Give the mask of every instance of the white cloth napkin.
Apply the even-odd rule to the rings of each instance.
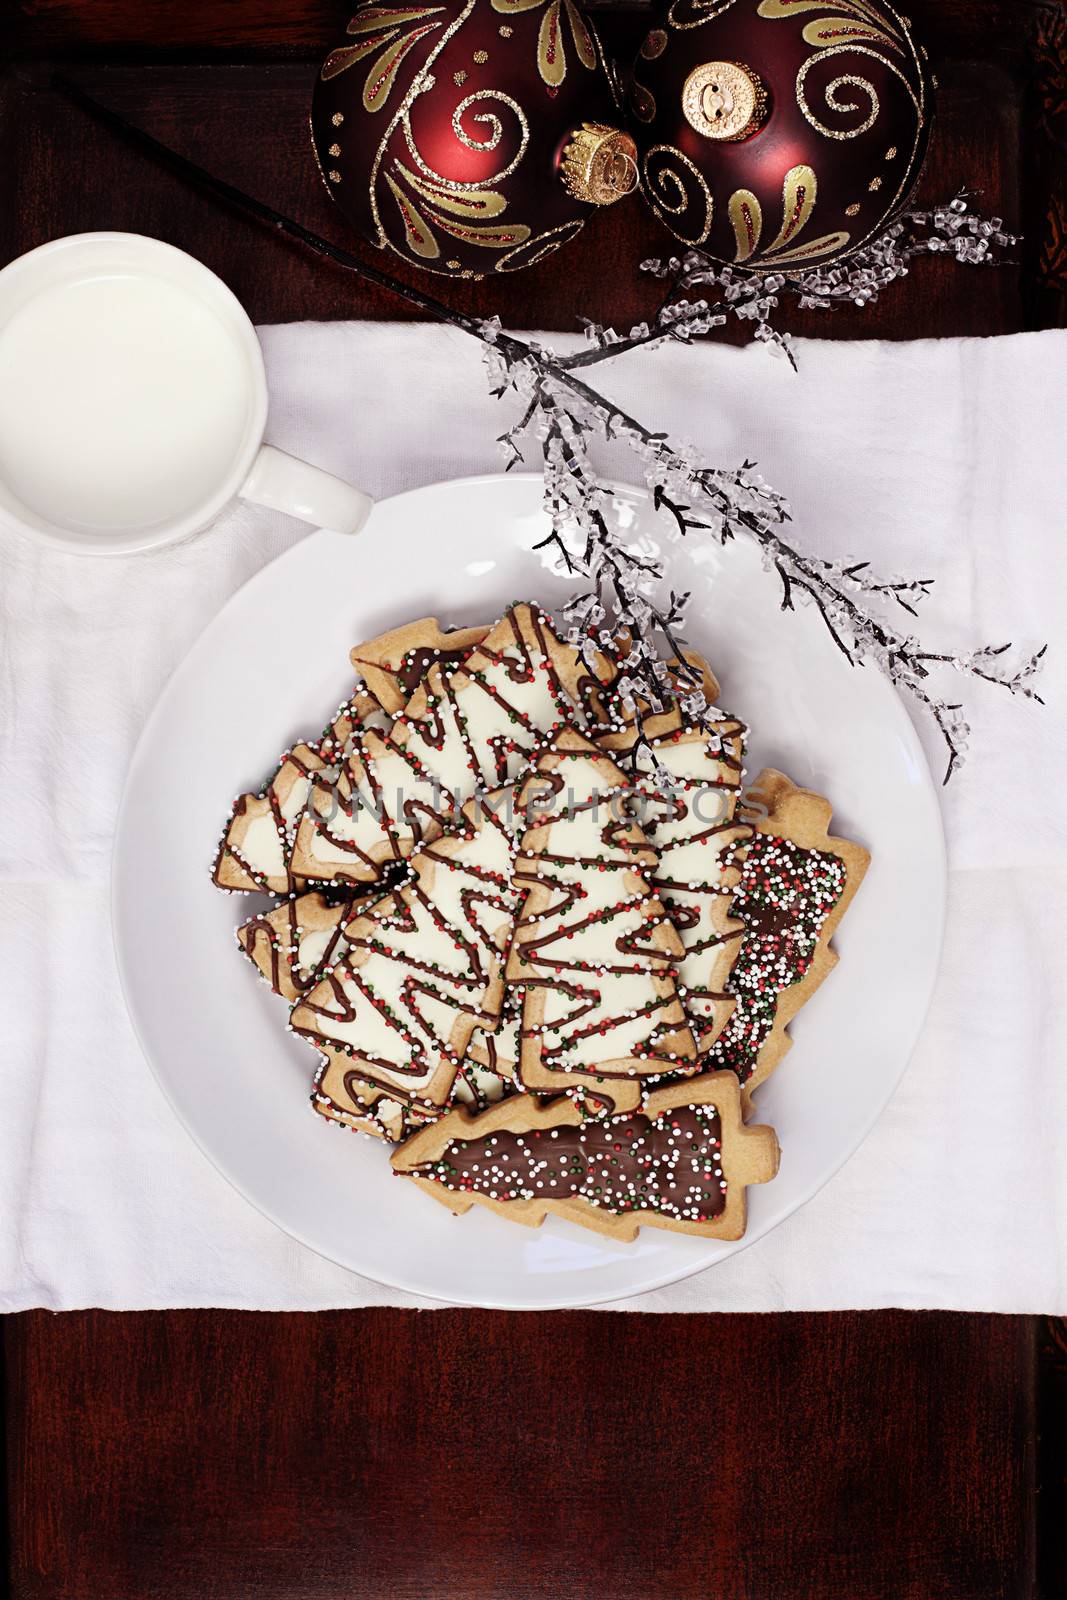
[[[798,536],[815,552],[868,556],[888,570],[938,579],[920,622],[924,635],[958,649],[1003,639],[1050,643],[1043,709],[976,685],[970,697],[975,730],[971,760],[944,795],[951,870],[950,911],[942,974],[923,1040],[897,1094],[865,1144],[812,1202],[752,1248],[671,1288],[622,1304],[641,1311],[766,1310],[896,1306],[1067,1313],[1067,876],[1065,703],[1067,334],[1052,333],[915,343],[799,343],[799,374],[761,348],[668,349],[626,357],[599,370],[606,387],[650,424],[693,439],[706,460],[731,466],[750,456],[793,503]],[[0,532],[0,776],[0,973],[0,1309],[203,1306],[291,1309],[418,1303],[334,1266],[274,1229],[213,1170],[172,1116],[140,1055],[119,994],[109,927],[108,864],[123,776],[144,719],[169,674],[227,596],[305,531],[283,516],[238,505],[206,536],[157,555],[92,561],[44,551]],[[304,324],[262,329],[272,392],[270,440],[360,483],[375,496],[501,466],[494,443],[514,412],[490,398],[476,343],[450,328]],[[617,476],[637,478],[624,452],[603,461]]]

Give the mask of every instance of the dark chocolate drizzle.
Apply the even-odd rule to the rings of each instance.
[[[372,666],[392,677],[400,691],[409,698],[414,694],[435,663],[459,663],[470,653],[472,646],[468,645],[464,648],[452,649],[427,646],[415,646],[408,650],[395,665],[389,661],[373,661],[356,657],[354,664],[361,667]]]

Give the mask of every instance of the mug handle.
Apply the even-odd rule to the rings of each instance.
[[[238,492],[241,497],[338,533],[355,534],[362,528],[373,506],[373,500],[360,490],[327,472],[269,445],[262,445],[246,480]]]

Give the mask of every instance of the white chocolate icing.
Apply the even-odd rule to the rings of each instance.
[[[373,879],[379,860],[405,856],[415,844],[451,830],[457,810],[474,794],[499,787],[518,776],[555,726],[582,719],[583,713],[563,682],[551,651],[558,651],[561,661],[573,662],[573,652],[566,652],[533,607],[517,606],[460,663],[440,661],[431,668],[424,684],[395,722],[388,738],[357,736],[355,755],[345,764],[335,794],[324,783],[316,785],[311,817],[301,830],[297,859],[301,873],[325,882],[339,875]]]
[[[519,881],[530,888],[516,931],[508,977],[525,987],[523,1033],[540,1041],[540,1066],[548,1071],[597,1070],[607,1065],[614,1074],[663,1071],[662,1058],[652,1057],[664,1035],[678,1031],[681,1017],[670,966],[681,948],[647,879],[656,861],[641,830],[626,820],[625,776],[610,760],[569,737],[559,754],[547,756],[522,792],[524,800],[553,781],[552,809],[535,814],[516,868]],[[692,1042],[683,1029],[680,1043],[691,1056]]]
[[[747,825],[733,823],[743,778],[741,763],[744,729],[739,722],[724,719],[709,728],[686,728],[678,739],[668,735],[651,738],[651,749],[638,747],[637,770],[648,775],[656,764],[670,772],[674,786],[666,797],[649,786],[642,793],[645,831],[660,855],[652,880],[674,921],[685,953],[677,968],[687,1013],[701,1024],[702,1033],[724,1025],[732,1004],[722,991],[723,945],[732,937],[723,931],[723,915],[738,877],[737,854],[752,833]],[[737,939],[730,948],[736,954]]]
[[[289,870],[290,851],[299,816],[309,794],[310,776],[323,767],[316,748],[300,743],[284,755],[274,775],[260,794],[244,794],[236,800],[221,842],[213,876],[221,888],[247,890],[253,888],[281,893],[298,887]]]
[[[296,950],[294,954],[295,965],[305,972],[311,972],[320,964],[329,949],[334,937],[333,931],[329,929],[320,929],[303,933],[299,938]],[[337,948],[335,954],[339,960],[348,944],[342,938],[341,943],[342,948]]]
[[[272,814],[268,812],[249,820],[240,844],[240,856],[253,871],[270,878],[284,877],[287,869],[285,851]]]
[[[346,1047],[366,1078],[406,1096],[424,1096],[442,1104],[452,1085],[462,1053],[478,1020],[493,1022],[499,1009],[501,956],[511,931],[518,894],[511,884],[514,842],[494,813],[470,807],[464,821],[470,832],[430,845],[411,860],[412,880],[345,926],[347,952],[293,1011],[293,1027],[321,1046]]]

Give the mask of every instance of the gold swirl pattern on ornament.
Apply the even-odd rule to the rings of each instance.
[[[731,195],[728,205],[728,214],[735,235],[736,247],[734,261],[739,264],[748,260],[758,246],[762,230],[762,211],[757,196],[748,189],[738,189]]]
[[[499,217],[506,208],[505,197],[491,191],[472,191],[461,197],[447,191],[435,192],[432,185],[414,175],[400,161],[394,161],[392,171],[385,172],[385,180],[394,198],[403,221],[408,248],[423,261],[438,259],[441,253],[435,229],[470,245],[495,250],[512,250],[529,239],[531,231],[527,225],[518,223],[486,224],[465,219],[480,217]],[[423,202],[421,209],[412,197],[404,193],[394,178],[394,172],[414,188]]]
[[[584,227],[584,219],[577,219],[557,226],[524,242],[500,257],[493,265],[496,272],[510,272],[524,269],[540,262],[574,237]]]
[[[358,61],[378,51],[428,18],[441,15],[443,6],[415,6],[405,7],[371,4],[362,8],[350,21],[346,30],[349,36],[356,36],[362,33],[372,35],[356,45],[341,47],[330,54],[321,70],[321,78],[327,81]],[[439,22],[431,27],[440,27]]]
[[[491,112],[479,112],[462,125],[471,105],[492,99],[509,108],[519,125],[519,148],[509,162],[491,176],[467,182],[446,178],[428,165],[417,148],[411,125],[411,110],[419,94],[434,81],[430,69],[484,0],[468,0],[459,13],[431,27],[442,29],[379,140],[371,170],[369,201],[380,245],[435,271],[466,277],[477,276],[454,260],[444,261],[439,234],[500,253],[493,266],[498,270],[516,270],[552,252],[581,229],[581,221],[555,228],[536,238],[527,224],[499,222],[509,203],[497,188],[519,165],[528,148],[530,129],[520,104],[505,93],[490,88],[468,96],[453,112],[452,131],[467,149],[482,153],[498,148],[507,129],[503,119]],[[395,239],[396,223],[384,224],[379,203],[383,178],[403,227],[403,240]],[[579,17],[575,37],[588,41],[588,50],[579,45],[580,58],[598,65],[596,39]],[[536,9],[546,0],[493,0],[496,11]],[[405,142],[411,163],[390,152],[390,143],[398,128]],[[469,131],[471,121],[486,128],[485,136]]]
[[[323,81],[327,81],[339,75],[360,60],[383,48],[395,38],[395,30],[378,34],[353,46],[344,46],[332,51],[325,61],[321,69],[320,76]]]
[[[878,95],[871,81],[853,74],[843,74],[830,82],[823,93],[827,107],[833,112],[840,114],[856,111],[862,112],[862,107],[856,101],[835,99],[835,91],[847,86],[855,87],[869,98],[871,110],[859,126],[845,129],[832,129],[816,117],[807,99],[806,80],[811,67],[838,56],[863,56],[871,58],[900,81],[912,102],[918,123],[922,126],[922,113],[913,87],[905,75],[895,63],[880,53],[860,45],[840,45],[822,49],[802,64],[796,78],[796,98],[798,107],[807,122],[823,136],[837,140],[852,139],[869,130],[879,118],[881,108]]]
[[[564,37],[563,19],[565,14],[578,60],[587,70],[596,70],[597,52],[595,37],[573,0],[491,0],[493,9],[502,15],[537,9],[548,4],[538,32],[537,63],[540,76],[549,87],[556,88],[564,81],[568,65]]]
[[[435,220],[438,226],[451,236],[469,244],[490,249],[507,249],[521,245],[530,238],[531,230],[527,225],[514,223],[490,227],[466,226],[437,214]]]
[[[776,253],[773,258],[774,267],[788,263],[794,264],[814,260],[821,256],[839,252],[849,243],[850,235],[846,230],[828,234],[786,250]]]
[[[512,159],[490,177],[467,182],[451,179],[432,169],[420,154],[411,125],[410,112],[404,115],[401,128],[416,171],[394,156],[385,178],[404,222],[406,246],[424,261],[436,259],[441,255],[436,232],[443,232],[463,242],[488,249],[511,251],[528,241],[532,230],[525,224],[489,222],[504,215],[508,203],[497,187],[517,168],[529,143],[529,125],[519,103],[501,91],[486,89],[466,96],[453,111],[451,122],[454,135],[464,147],[482,154],[497,149],[505,131],[500,117],[490,112],[477,113],[472,120],[487,125],[488,131],[484,138],[475,138],[463,127],[462,118],[473,106],[486,101],[503,102],[514,114],[518,127],[519,145]]]
[[[432,230],[417,207],[401,190],[387,171],[385,181],[395,200],[404,229],[406,245],[410,253],[424,261],[435,259],[440,256],[440,249]]]
[[[431,69],[446,47],[468,21],[479,0],[467,0],[462,10],[444,23],[443,30],[432,42],[422,67],[415,75],[379,140],[370,172],[368,197],[380,249],[390,249],[405,259],[406,252],[392,237],[383,220],[379,203],[378,187],[390,140],[398,126],[407,131],[409,148],[411,144],[408,119],[411,107],[418,96],[433,80]],[[405,218],[405,208],[413,203],[405,201],[400,207],[401,217]]]
[[[386,27],[403,27],[430,15],[439,14],[445,10],[444,6],[411,5],[407,6],[375,3],[375,0],[370,0],[359,7],[347,25],[346,32],[350,37]]]
[[[438,209],[470,219],[497,217],[503,213],[507,203],[503,196],[491,188],[457,184],[447,180],[436,181],[411,171],[397,158],[392,165],[403,177],[410,188]]]
[[[795,242],[811,220],[817,197],[817,181],[815,171],[809,166],[798,164],[787,173],[783,185],[782,203],[783,211],[782,223],[777,236],[763,254],[763,259],[774,267],[811,261],[843,249],[850,239],[849,232],[835,232],[799,243]],[[733,198],[730,207],[731,221],[735,220]]]
[[[842,45],[863,44],[880,44],[899,52],[902,45],[884,29],[861,22],[845,22],[838,18],[825,17],[807,24],[802,31],[802,39],[819,49]]]
[[[693,162],[677,147],[661,144],[652,147],[644,158],[643,171],[646,193],[653,208],[667,227],[686,244],[699,245],[706,241],[711,227],[714,209],[713,197],[703,176]],[[692,202],[682,172],[694,180],[704,203],[703,223],[689,232],[681,232],[679,224],[691,210]],[[655,157],[664,158],[657,169],[652,170]],[[676,163],[680,171],[666,163]]]
[[[496,149],[503,135],[503,125],[499,117],[488,111],[477,112],[470,120],[487,125],[488,133],[484,139],[476,139],[462,127],[462,118],[471,107],[483,101],[495,101],[507,106],[514,113],[519,129],[519,144],[515,155],[507,165],[489,178],[478,180],[484,185],[502,183],[516,168],[524,156],[529,143],[530,133],[529,124],[521,107],[511,96],[499,90],[487,89],[474,92],[460,101],[453,112],[451,122],[454,135],[466,148],[479,153],[489,152]]]
[[[813,11],[832,12],[846,16],[878,33],[888,41],[892,35],[900,39],[906,31],[900,18],[888,6],[879,8],[860,0],[761,0],[756,13],[764,19],[781,20]]]
[[[862,112],[862,107],[855,99],[836,99],[837,91],[851,86],[866,95],[869,101],[869,113],[858,126],[842,129],[830,128],[816,117],[809,104],[806,95],[806,80],[809,69],[825,57],[811,57],[799,70],[796,82],[797,104],[803,116],[816,131],[831,139],[846,140],[860,136],[871,128],[877,120],[881,109],[879,98],[873,84],[868,80],[853,74],[845,74],[830,81],[823,92],[826,105],[830,111],[842,115],[854,112]]]
[[[385,52],[374,65],[366,80],[362,97],[364,108],[370,113],[380,110],[386,103],[394,85],[400,67],[405,57],[423,35],[433,31],[436,25],[429,24],[414,31]]]
[[[842,14],[883,32],[887,37],[881,43],[901,49],[907,60],[899,66],[890,59],[869,49],[863,53],[876,55],[884,67],[902,82],[916,110],[916,124],[910,150],[893,197],[873,217],[869,227],[854,237],[842,236],[841,245],[835,245],[836,235],[829,235],[798,248],[798,255],[813,256],[817,245],[819,254],[827,254],[834,248],[839,255],[851,253],[863,246],[903,202],[913,183],[926,120],[926,69],[907,22],[884,0],[877,9],[861,0],[762,0],[757,11],[761,17],[777,20],[811,12]],[[818,46],[820,57],[845,46]]]
[[[738,0],[673,0],[667,11],[667,18],[673,28],[683,31],[699,28],[731,8]]]
[[[796,165],[785,174],[782,197],[783,217],[778,234],[765,253],[770,256],[790,245],[794,239],[806,226],[814,210],[817,194],[817,181],[815,171],[808,165]]]
[[[353,46],[347,46],[333,52],[322,68],[321,77],[327,81],[369,56],[374,57],[364,83],[362,102],[367,113],[379,112],[387,102],[395,83],[399,69],[408,53],[422,37],[437,30],[442,23],[429,21],[410,27],[404,32],[396,26],[379,32]],[[418,12],[406,13],[418,17],[431,16],[443,8],[424,8]],[[357,20],[350,24],[350,32]]]

